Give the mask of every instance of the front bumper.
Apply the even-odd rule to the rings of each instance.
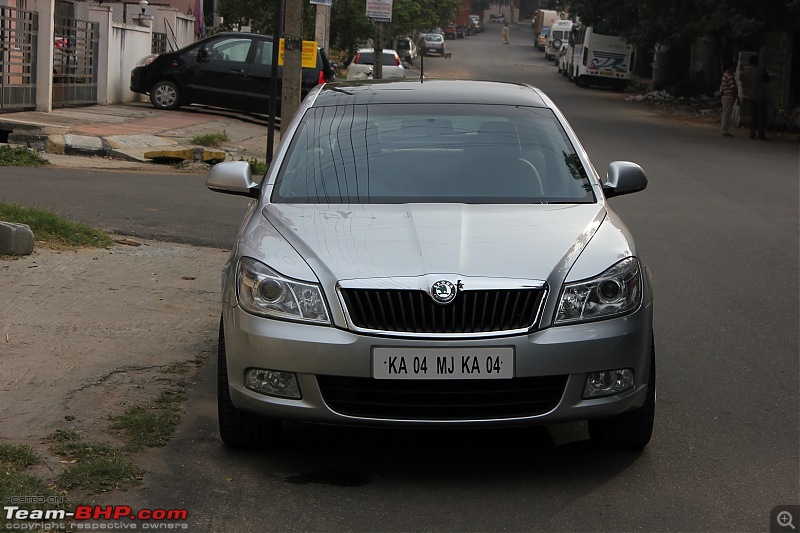
[[[474,339],[429,339],[363,335],[332,327],[323,327],[262,318],[251,315],[236,307],[224,305],[223,318],[230,392],[233,403],[238,408],[276,419],[313,421],[325,423],[367,425],[465,426],[518,425],[609,417],[639,407],[644,403],[647,390],[652,340],[652,302],[628,316],[584,324],[553,327],[523,335]],[[387,347],[513,347],[515,355],[514,379],[496,381],[527,383],[541,379],[552,389],[554,381],[560,389],[551,405],[532,415],[508,414],[462,413],[453,418],[431,419],[425,416],[410,416],[389,406],[385,412],[366,411],[357,415],[331,405],[321,382],[342,382],[339,378],[323,378],[318,380],[316,376],[334,376],[362,379],[344,380],[348,385],[378,383],[372,376],[372,348]],[[299,400],[272,397],[244,388],[244,373],[252,367],[296,373],[302,395]],[[591,399],[582,399],[587,373],[630,367],[634,372],[634,387],[617,395]],[[460,393],[469,392],[469,380],[459,380]],[[493,379],[474,384],[477,390]],[[442,386],[453,384],[437,381]]]
[[[145,87],[144,72],[144,67],[139,66],[134,68],[131,72],[130,85],[130,91],[137,93],[146,94],[149,90],[149,86]]]

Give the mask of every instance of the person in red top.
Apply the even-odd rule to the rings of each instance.
[[[734,137],[728,132],[734,102],[739,103],[738,90],[734,75],[734,64],[727,63],[721,79],[720,94],[722,103],[721,132],[722,136],[727,137]]]

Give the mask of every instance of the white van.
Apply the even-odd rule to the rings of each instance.
[[[573,22],[569,20],[556,20],[552,25],[550,30],[545,48],[545,60],[551,60],[556,58],[561,50],[563,44],[569,42],[569,37],[573,27]]]
[[[577,85],[584,87],[591,85],[606,85],[618,90],[624,90],[630,81],[633,61],[633,47],[624,41],[621,37],[594,33],[593,27],[584,27],[573,33],[574,37],[573,50],[573,63],[571,67],[571,77]]]

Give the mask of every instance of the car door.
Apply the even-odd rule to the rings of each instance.
[[[270,85],[272,64],[273,44],[271,40],[256,38],[254,44],[254,51],[252,58],[247,67],[247,75],[243,87],[243,98],[249,111],[257,113],[269,114]],[[280,109],[280,101],[282,90],[282,66],[278,66],[277,94],[278,102],[278,109]]]
[[[192,102],[223,107],[242,108],[242,96],[244,91],[247,61],[254,40],[248,36],[234,36],[227,35],[207,41],[198,51],[184,73],[188,100]]]
[[[244,99],[247,103],[248,110],[254,112],[268,114],[269,110],[269,103],[272,62],[273,42],[266,38],[256,38],[253,53],[247,67],[247,74],[244,86]],[[321,49],[317,49],[315,67],[302,68],[301,75],[301,97],[304,98],[312,88],[322,81],[333,80],[334,72],[326,55]],[[282,84],[283,66],[278,66],[277,71],[278,76],[277,85],[277,114],[280,115],[280,106],[282,91]]]

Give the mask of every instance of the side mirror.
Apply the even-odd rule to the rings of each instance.
[[[648,181],[644,170],[638,165],[632,162],[620,161],[616,161],[609,164],[606,181],[603,185],[603,191],[607,199],[608,198],[636,192],[643,190],[647,187]]]
[[[201,48],[197,53],[197,57],[198,61],[203,62],[207,61],[209,56],[208,52],[205,48]]]
[[[205,185],[211,190],[217,192],[258,198],[260,193],[261,185],[253,181],[251,169],[249,163],[245,161],[221,162],[210,169]]]

